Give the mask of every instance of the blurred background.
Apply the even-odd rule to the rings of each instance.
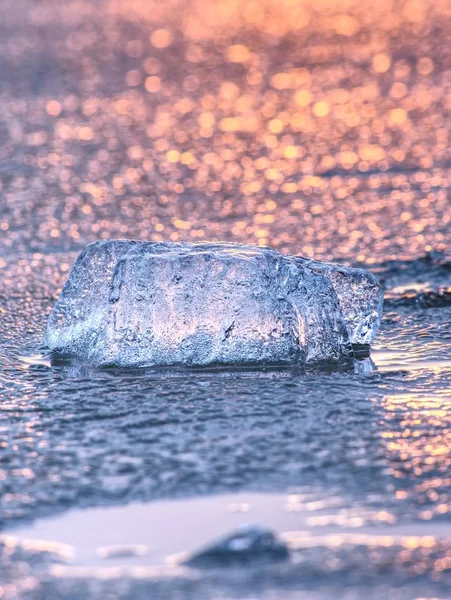
[[[226,240],[266,245],[317,258],[340,258],[369,264],[393,258],[408,259],[446,248],[450,222],[451,3],[447,0],[99,0],[1,0],[0,49],[0,227],[2,252],[72,250],[98,238],[119,237],[159,240]]]

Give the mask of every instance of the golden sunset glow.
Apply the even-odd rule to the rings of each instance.
[[[448,208],[450,186],[448,113],[451,109],[451,85],[448,71],[441,66],[443,52],[450,41],[445,25],[451,18],[449,1],[407,0],[403,3],[344,0],[297,1],[173,0],[164,3],[151,0],[109,0],[104,25],[109,51],[124,57],[124,72],[112,95],[98,92],[110,85],[107,72],[85,70],[83,94],[48,95],[32,107],[36,125],[17,130],[17,140],[27,148],[24,161],[66,197],[63,221],[54,202],[44,200],[45,220],[38,235],[67,245],[101,237],[129,237],[158,240],[201,240],[206,238],[271,245],[282,250],[321,258],[354,257],[370,264],[377,256],[406,257],[446,247],[445,233],[451,218]],[[91,39],[78,32],[67,39],[72,53],[89,46]],[[445,27],[437,45],[430,45],[429,29],[431,19]],[[69,24],[92,10],[88,2],[79,14],[68,6],[63,16]],[[79,202],[84,221],[70,224],[68,218]],[[118,26],[126,13],[134,33],[125,35]],[[50,13],[36,9],[29,18],[50,19]],[[400,217],[405,225],[393,232],[392,222]],[[19,115],[26,109],[19,104],[15,109]],[[85,151],[92,157],[82,164]],[[119,210],[109,210],[112,200]],[[10,228],[7,219],[0,226]],[[176,225],[189,222],[189,228]],[[6,243],[13,243],[13,232]]]

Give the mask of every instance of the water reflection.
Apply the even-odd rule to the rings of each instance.
[[[313,365],[269,365],[265,366],[257,365],[235,366],[189,367],[185,368],[177,366],[173,367],[121,368],[99,368],[83,363],[74,357],[48,353],[38,354],[18,356],[18,360],[22,363],[22,369],[29,369],[34,366],[52,369],[55,376],[60,375],[69,378],[94,378],[100,376],[119,377],[144,377],[154,379],[178,378],[182,379],[208,375],[213,377],[226,378],[242,377],[261,378],[291,378],[314,374],[353,373],[369,374],[377,369],[371,357],[356,359],[343,357],[339,362],[317,363]]]

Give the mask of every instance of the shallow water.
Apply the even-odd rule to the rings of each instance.
[[[448,525],[451,505],[451,316],[449,100],[451,92],[449,3],[422,1],[403,7],[386,2],[314,3],[264,2],[220,3],[210,13],[201,1],[165,11],[161,3],[69,1],[56,10],[54,3],[14,0],[2,6],[0,137],[0,524],[4,535],[36,527],[51,539],[47,518],[65,519],[85,508],[144,502],[149,511],[193,508],[188,519],[199,523],[189,541],[193,548],[218,534],[221,518],[210,518],[202,502],[220,515],[224,493],[280,499],[291,493],[302,499],[292,531],[307,531],[311,545],[291,537],[294,553],[289,564],[205,574],[167,569],[122,573],[113,583],[84,571],[69,571],[58,554],[3,537],[0,543],[0,591],[8,598],[192,598],[451,598],[451,538]],[[65,361],[53,362],[42,342],[45,320],[82,245],[104,237],[185,240],[207,239],[266,244],[287,252],[366,266],[382,280],[386,298],[382,326],[369,359],[324,368],[220,370],[95,370]],[[179,543],[187,526],[160,520],[168,553],[190,550]],[[257,515],[260,523],[286,532],[273,508]],[[134,544],[125,519],[118,544]],[[324,544],[324,536],[335,530],[347,543]],[[381,535],[393,538],[391,546],[374,541]],[[99,525],[97,541],[108,531]],[[150,566],[143,555],[139,566]]]
[[[60,568],[70,576],[82,572],[94,577],[101,576],[115,578],[124,573],[132,577],[135,567],[144,567],[140,572],[151,578],[156,568],[166,566],[169,574],[172,566],[175,576],[178,568],[193,554],[235,531],[262,523],[276,533],[292,552],[313,548],[330,548],[352,545],[391,547],[395,544],[406,547],[432,546],[442,541],[449,542],[451,531],[447,523],[429,523],[399,524],[379,511],[360,510],[360,515],[344,507],[340,496],[329,496],[324,500],[319,500],[314,492],[303,492],[294,488],[288,493],[266,493],[246,492],[128,504],[120,506],[72,510],[56,517],[37,520],[33,524],[15,528],[2,539],[5,543],[53,553]],[[50,570],[55,569],[54,564],[50,563]]]

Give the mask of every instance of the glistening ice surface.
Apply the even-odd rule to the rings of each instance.
[[[369,344],[377,332],[382,312],[382,290],[375,277],[366,271],[285,256],[271,249],[242,245],[210,243],[188,244],[110,240],[88,245],[75,262],[61,295],[48,320],[45,340],[50,350],[73,357],[97,366],[149,366],[276,365],[336,361],[343,356],[352,356],[352,344]]]
[[[331,524],[369,528],[375,536],[382,525],[407,531],[406,540],[369,545],[354,537],[346,546],[322,545],[315,535],[312,547],[301,551],[302,564],[185,579],[129,577],[112,582],[70,577],[57,570],[46,576],[52,557],[35,549],[1,544],[0,583],[4,597],[37,600],[127,598],[190,598],[383,599],[450,598],[449,539],[445,526],[451,511],[450,202],[451,14],[448,0],[370,1],[186,1],[182,2],[5,0],[1,3],[0,202],[0,453],[0,519],[5,532],[29,520],[84,507],[231,492],[292,492],[303,497],[311,530]],[[354,369],[258,370],[207,372],[92,371],[62,362],[52,366],[42,344],[46,319],[80,250],[89,242],[106,238],[184,241],[214,240],[269,245],[288,254],[361,266],[373,271],[385,288],[383,321],[369,361],[356,361]]]

